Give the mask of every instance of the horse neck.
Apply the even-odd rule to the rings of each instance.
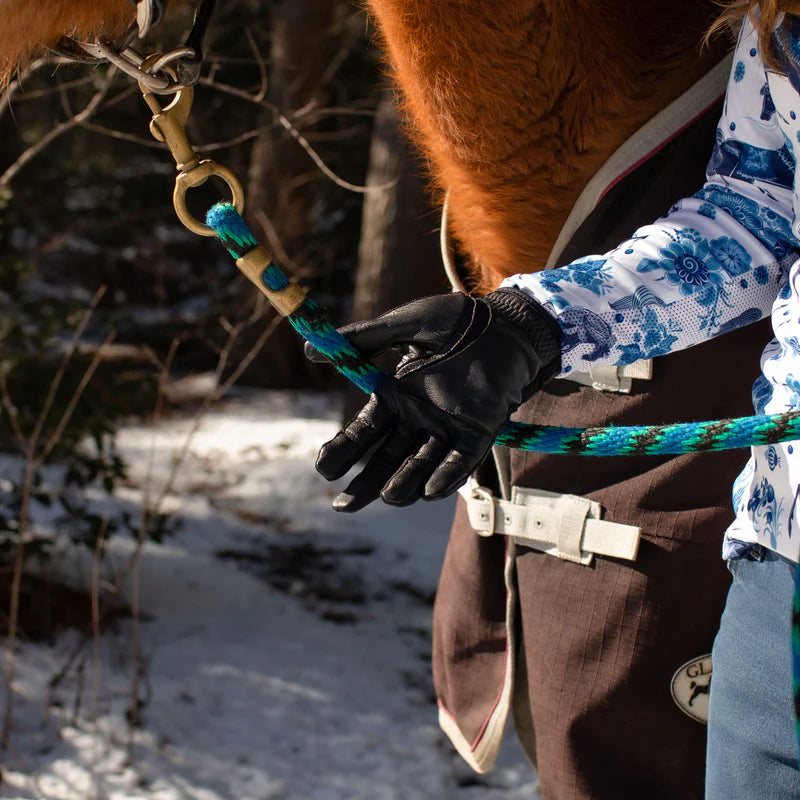
[[[500,4],[474,0],[369,0],[418,142],[428,156],[437,185],[448,190],[452,232],[465,250],[476,289],[486,291],[508,274],[542,268],[571,206],[590,177],[623,141],[708,69],[721,53],[701,50],[700,42],[713,14],[711,0],[676,0],[672,3],[643,3],[639,0],[504,0]]]

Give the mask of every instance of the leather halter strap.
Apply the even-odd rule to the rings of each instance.
[[[114,42],[82,42],[66,36],[52,49],[56,54],[71,60],[94,63],[105,61],[112,63],[152,91],[159,93],[173,93],[181,88],[194,85],[199,78],[203,59],[202,44],[217,0],[198,0],[193,26],[183,46],[168,53],[159,61],[161,67],[170,66],[169,74],[154,74],[141,68],[146,59],[132,47],[133,40],[142,39],[163,18],[165,10],[165,0],[130,0],[136,11],[136,18],[122,37]]]
[[[164,0],[129,0],[136,10],[136,20],[131,24],[122,37],[114,42],[107,42],[106,46],[119,53],[136,38],[142,39],[164,17]],[[55,46],[51,48],[54,53],[74,61],[93,62],[103,60],[102,57],[89,52],[83,47],[85,43],[65,35]]]

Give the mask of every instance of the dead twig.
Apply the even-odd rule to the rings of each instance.
[[[100,87],[82,111],[57,125],[24,151],[0,176],[0,191],[7,189],[20,171],[58,138],[77,127],[90,118],[97,112],[109,92],[116,69],[112,66],[108,70]]]
[[[143,500],[141,508],[135,548],[130,560],[131,582],[132,652],[133,664],[133,672],[130,693],[131,699],[128,712],[128,759],[132,760],[133,736],[138,718],[140,684],[144,659],[141,637],[140,611],[141,605],[141,557],[150,523],[153,507],[150,499],[151,481],[154,453],[154,447],[150,453],[150,460],[148,466],[148,478],[145,484]],[[159,375],[156,402],[151,419],[151,423],[155,428],[160,421],[166,396],[165,388],[180,341],[176,338],[172,342]]]
[[[11,102],[16,95],[23,91],[23,85],[25,80],[44,67],[53,64],[55,60],[51,58],[39,58],[29,63],[28,65],[14,80],[10,81],[4,91],[0,92],[0,118],[11,106]]]
[[[299,266],[288,254],[276,229],[268,215],[261,209],[257,209],[254,213],[254,217],[259,224],[266,238],[270,248],[277,257],[278,262],[295,274],[299,272]]]
[[[23,457],[23,467],[20,488],[19,520],[10,589],[8,629],[4,650],[5,706],[0,740],[4,746],[8,745],[13,721],[15,654],[19,628],[19,606],[26,547],[29,541],[29,525],[30,501],[36,473],[52,452],[60,439],[99,363],[106,348],[114,338],[114,332],[110,333],[99,348],[69,399],[66,407],[43,447],[38,446],[68,366],[76,350],[92,314],[103,295],[106,287],[101,287],[96,293],[78,325],[51,381],[41,410],[29,435],[25,435],[4,374],[0,369],[0,401],[6,413]]]
[[[55,397],[63,379],[66,369],[74,354],[78,344],[93,313],[106,291],[107,286],[101,285],[95,293],[74,332],[70,343],[63,355],[58,368],[50,384],[49,389],[33,429],[28,439],[28,454],[32,459],[38,444],[40,435],[48,417]]]
[[[290,135],[307,154],[312,161],[322,173],[338,186],[354,193],[363,194],[384,191],[395,185],[395,180],[376,186],[370,186],[354,184],[337,175],[325,162],[300,131],[284,113],[274,105],[248,92],[229,85],[206,79],[199,80],[201,84],[245,101],[256,104],[273,112],[275,121]]]

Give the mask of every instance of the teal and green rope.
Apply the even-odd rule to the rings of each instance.
[[[800,411],[711,421],[653,426],[629,426],[594,428],[570,428],[532,425],[510,422],[497,435],[496,444],[512,448],[555,454],[604,456],[681,454],[700,451],[713,451],[761,445],[800,439]],[[299,334],[328,358],[336,369],[366,393],[371,393],[387,375],[364,358],[327,320],[320,306],[307,298],[300,307],[286,318]],[[206,222],[236,260],[259,244],[231,204],[218,204],[209,211]],[[800,568],[796,568],[792,620],[792,641],[795,723],[800,753]],[[276,264],[269,264],[263,271],[262,280],[269,289],[277,292],[288,284],[288,279]]]
[[[287,317],[288,321],[299,334],[330,360],[333,366],[350,381],[367,393],[371,393],[385,376],[384,372],[365,359],[332,325],[327,319],[322,308],[312,300],[307,299],[296,311]],[[259,244],[234,207],[228,203],[220,203],[212,207],[207,214],[206,223],[215,230],[218,238],[234,259],[239,259],[247,252]],[[262,277],[265,286],[273,291],[279,291],[288,285],[288,278],[278,266],[273,263],[265,267]]]
[[[496,444],[510,448],[554,454],[598,456],[682,454],[701,451],[717,451],[800,439],[800,411],[709,421],[650,426],[630,426],[591,428],[575,428],[542,426],[510,422],[498,433]],[[322,308],[312,300],[307,300],[287,318],[294,329],[330,360],[337,370],[366,393],[371,393],[387,375],[365,359],[328,321]],[[214,206],[208,213],[206,221],[235,260],[259,244],[234,207],[226,202]],[[262,280],[269,289],[277,292],[289,283],[286,276],[274,262],[264,269]]]

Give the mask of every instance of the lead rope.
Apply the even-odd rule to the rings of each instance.
[[[681,454],[702,451],[714,451],[762,445],[800,438],[800,411],[786,413],[671,425],[588,428],[552,427],[510,422],[498,434],[494,444],[523,450],[560,454],[604,456]],[[234,206],[228,203],[220,203],[211,208],[205,221],[243,271],[263,291],[299,334],[330,360],[335,369],[366,393],[371,393],[388,375],[365,359],[328,321],[322,308],[298,290],[258,243]],[[791,625],[791,640],[793,663],[793,699],[798,756],[797,766],[800,770],[800,569],[796,565]]]
[[[776,443],[800,438],[800,410],[786,413],[667,425],[582,428],[542,426],[509,421],[496,437],[495,444],[511,448],[554,454],[598,456],[687,454],[691,452],[724,450]],[[242,269],[249,265],[248,275],[274,303],[281,305],[291,326],[328,359],[337,370],[366,393],[371,393],[388,375],[364,358],[328,321],[321,307],[304,295],[297,285],[292,283],[258,243],[234,206],[228,203],[219,203],[209,210],[206,223]],[[276,296],[286,292],[296,300],[288,306]]]

